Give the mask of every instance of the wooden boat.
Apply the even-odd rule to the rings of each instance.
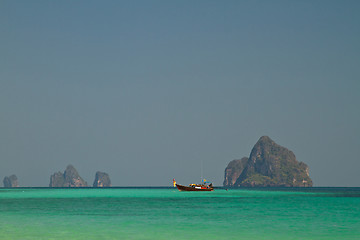
[[[179,191],[213,191],[214,189],[212,185],[213,184],[208,185],[204,184],[191,184],[188,186],[184,186],[179,184],[175,184]]]

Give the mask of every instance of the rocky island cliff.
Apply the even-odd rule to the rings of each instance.
[[[80,176],[77,171],[72,165],[68,165],[64,173],[60,172],[54,173],[50,178],[50,182],[49,187],[87,187],[87,183]]]
[[[225,170],[225,176],[223,185],[228,187],[232,187],[240,176],[246,166],[248,159],[247,157],[243,157],[242,159],[234,160],[230,162]]]
[[[253,148],[249,157],[250,158],[243,158],[240,160],[234,160],[230,162],[225,170],[224,187],[311,187],[313,183],[309,175],[309,168],[305,163],[297,161],[293,152],[277,144],[267,136],[263,136],[258,141]]]
[[[98,171],[97,173],[96,171],[95,179],[93,185],[93,187],[110,187],[111,185],[111,183],[109,175],[106,173]]]
[[[14,175],[8,176],[10,177],[6,176],[3,180],[3,183],[5,188],[10,188],[19,187],[17,176],[13,174]]]

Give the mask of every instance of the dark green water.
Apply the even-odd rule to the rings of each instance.
[[[120,188],[96,189],[52,189],[48,188],[28,189],[0,189],[0,239],[325,239],[360,239],[360,188],[331,188],[289,189],[268,190],[264,189],[250,190],[216,190],[212,192],[180,192],[175,189],[143,189]]]

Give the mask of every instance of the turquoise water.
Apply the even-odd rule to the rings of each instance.
[[[145,189],[118,188],[96,189],[54,189],[46,188],[32,189],[0,189],[0,239],[325,239],[360,239],[360,188],[299,189],[283,190],[268,190],[264,189],[250,190],[216,190],[212,192],[180,192],[174,189]]]

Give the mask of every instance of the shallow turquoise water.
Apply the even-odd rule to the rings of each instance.
[[[86,189],[58,189],[43,188],[39,189],[0,189],[0,239],[185,239],[360,239],[360,188],[342,189],[337,188],[319,189],[314,188],[310,189],[272,190],[261,189],[255,190],[217,190],[213,192],[180,192],[175,189],[134,189],[128,188]]]

